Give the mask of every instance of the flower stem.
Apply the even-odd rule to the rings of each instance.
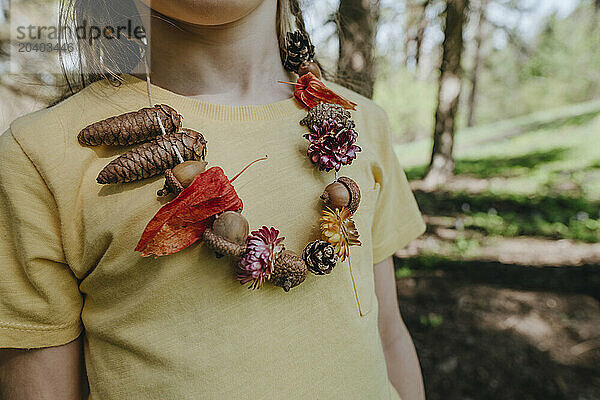
[[[237,174],[229,181],[232,183],[244,172],[252,165],[257,162],[262,161],[268,159],[268,155],[264,155],[266,156],[257,159],[253,161],[247,165]]]

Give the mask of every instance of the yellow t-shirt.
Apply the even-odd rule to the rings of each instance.
[[[119,88],[100,81],[55,106],[17,119],[0,140],[0,347],[35,348],[66,344],[85,330],[85,357],[92,398],[101,400],[124,399],[386,399],[399,398],[389,383],[377,322],[378,305],[374,290],[373,264],[383,260],[423,232],[425,227],[416,203],[394,153],[386,113],[369,100],[330,82],[329,87],[359,104],[354,116],[362,150],[352,165],[343,167],[341,173],[359,182],[363,199],[354,217],[363,246],[352,248],[350,256],[363,317],[359,313],[347,262],[339,263],[328,276],[309,275],[304,283],[287,293],[270,283],[255,292],[239,284],[226,257],[218,259],[201,242],[173,255],[159,258],[142,258],[134,249],[145,226],[166,201],[156,196],[164,181],[161,176],[126,184],[100,185],[94,180],[104,165],[128,148],[120,147],[82,147],[77,140],[78,131],[90,123],[149,105],[144,81],[128,76]],[[251,167],[233,183],[244,204],[244,214],[254,230],[264,225],[278,227],[288,249],[300,254],[305,244],[319,237],[320,194],[335,175],[319,171],[307,158],[306,128],[298,123],[307,113],[293,98],[271,104],[247,106],[214,105],[153,87],[155,103],[167,103],[183,115],[184,126],[201,131],[208,142],[208,165],[220,165],[230,178],[249,162],[267,154],[269,159]]]

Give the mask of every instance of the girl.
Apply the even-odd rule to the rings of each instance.
[[[250,161],[267,154],[269,158],[247,170],[233,183],[252,231],[264,225],[276,227],[285,238],[285,248],[301,254],[306,243],[320,236],[321,192],[334,179],[331,172],[319,171],[307,157],[306,127],[297,122],[306,116],[306,108],[293,95],[294,86],[278,83],[295,78],[283,68],[280,52],[287,31],[305,28],[297,0],[156,0],[136,5],[142,14],[152,14],[152,29],[146,59],[151,85],[141,76],[125,74],[117,56],[135,53],[129,43],[114,49],[82,46],[82,65],[113,79],[79,82],[84,88],[56,106],[19,118],[0,138],[0,224],[4,233],[0,246],[0,345],[0,383],[3,399],[76,399],[84,396],[86,375],[91,399],[399,399],[424,399],[420,369],[412,341],[399,315],[391,254],[424,232],[424,222],[393,151],[387,118],[383,110],[362,96],[324,79],[326,87],[358,105],[352,113],[361,150],[355,160],[341,171],[359,184],[361,201],[353,217],[362,245],[351,247],[349,257],[324,276],[311,275],[287,293],[267,283],[259,290],[248,290],[239,284],[226,256],[218,259],[207,246],[198,244],[163,258],[142,258],[134,249],[144,228],[167,200],[155,196],[165,181],[158,176],[129,183],[99,185],[94,178],[105,164],[127,149],[116,146],[82,146],[76,138],[80,130],[93,122],[148,106],[149,94],[155,104],[167,104],[182,115],[184,126],[201,132],[207,140],[208,160],[231,177]],[[74,0],[75,15],[105,27],[97,16],[111,7],[96,0]]]

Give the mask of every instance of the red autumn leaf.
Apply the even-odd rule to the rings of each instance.
[[[338,104],[342,106],[346,109],[350,109],[355,110],[357,104],[342,97],[326,87],[316,76],[309,72],[299,77],[296,84],[294,94],[299,101],[305,104],[308,108],[312,108],[322,102],[329,103]]]
[[[141,252],[143,257],[154,255],[156,257],[172,254],[184,249],[201,239],[204,231],[211,225],[216,214],[226,211],[237,211],[243,208],[242,200],[238,196],[234,188],[220,167],[212,167],[195,177],[191,185],[186,188],[174,199],[162,207],[147,225],[135,250]]]

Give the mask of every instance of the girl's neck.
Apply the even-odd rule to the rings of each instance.
[[[283,67],[280,59],[276,28],[276,0],[265,0],[255,9],[244,17],[234,22],[223,25],[209,26],[190,25],[179,21],[174,21],[152,11],[150,39],[150,75],[152,83],[173,92],[213,103],[235,105],[272,103],[290,98],[293,90],[291,86],[279,84],[277,80],[289,80],[290,76]]]

